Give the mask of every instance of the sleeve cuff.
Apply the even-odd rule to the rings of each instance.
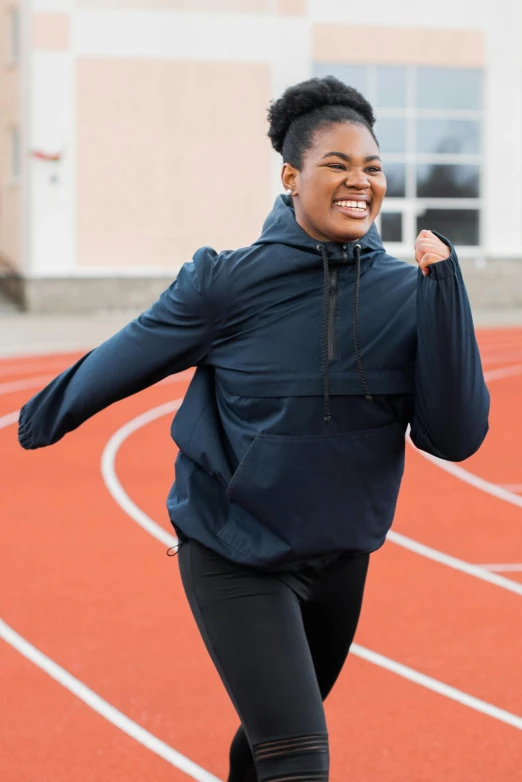
[[[440,280],[457,274],[460,268],[458,258],[454,246],[447,238],[435,231],[433,232],[443,243],[447,245],[450,250],[450,256],[445,260],[430,265],[430,275],[424,279],[431,280]]]
[[[24,406],[20,411],[18,425],[18,441],[22,448],[29,450],[35,448],[34,439]]]

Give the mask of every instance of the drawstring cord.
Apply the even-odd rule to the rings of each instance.
[[[318,244],[317,248],[321,255],[323,262],[323,307],[322,330],[322,360],[323,392],[324,422],[328,423],[331,419],[329,361],[328,341],[329,342],[328,326],[330,310],[330,271],[327,253],[324,244]],[[354,292],[353,315],[353,340],[357,370],[359,375],[362,387],[366,400],[373,403],[373,399],[369,391],[360,352],[358,336],[358,317],[361,264],[361,244],[356,244],[354,249],[356,262],[356,276]]]
[[[361,244],[356,244],[354,249],[356,261],[356,279],[354,292],[353,313],[353,340],[357,369],[361,382],[365,397],[369,402],[373,402],[372,396],[370,395],[360,353],[358,338],[358,318],[359,296],[361,268],[361,261],[360,257],[361,249]]]
[[[172,557],[176,556],[178,554],[181,547],[185,541],[179,541],[178,539],[178,543],[168,548],[166,552],[167,556]]]

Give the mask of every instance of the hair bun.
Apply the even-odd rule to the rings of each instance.
[[[375,118],[371,105],[359,91],[345,84],[332,75],[322,78],[313,78],[288,88],[279,99],[272,102],[268,110],[268,117],[270,125],[268,135],[275,150],[281,154],[285,136],[292,122],[299,117],[323,106],[344,106],[358,113],[368,124],[372,129],[375,123]]]

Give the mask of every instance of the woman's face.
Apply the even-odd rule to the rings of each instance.
[[[379,149],[369,130],[363,126],[346,122],[333,124],[317,132],[311,148],[305,153],[301,171],[287,163],[283,165],[282,179],[285,189],[291,188],[297,223],[314,239],[341,243],[358,240],[367,233],[379,212],[386,190],[386,180],[379,155]]]

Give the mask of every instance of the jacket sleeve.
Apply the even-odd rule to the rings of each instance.
[[[425,278],[419,269],[417,287],[417,352],[415,372],[414,410],[411,423],[411,439],[418,448],[442,459],[458,462],[469,457],[478,450],[487,435],[490,398],[485,382],[475,335],[470,305],[457,256],[451,243],[441,235],[437,234],[452,249],[449,258],[430,266],[431,274]]]
[[[21,446],[26,449],[35,449],[53,444],[98,412],[112,404],[156,383],[165,377],[193,366],[204,360],[211,347],[213,321],[205,291],[205,279],[210,261],[207,253],[198,253],[192,262],[184,264],[177,278],[150,308],[101,345],[84,356],[28,401],[20,411],[18,437]]]

